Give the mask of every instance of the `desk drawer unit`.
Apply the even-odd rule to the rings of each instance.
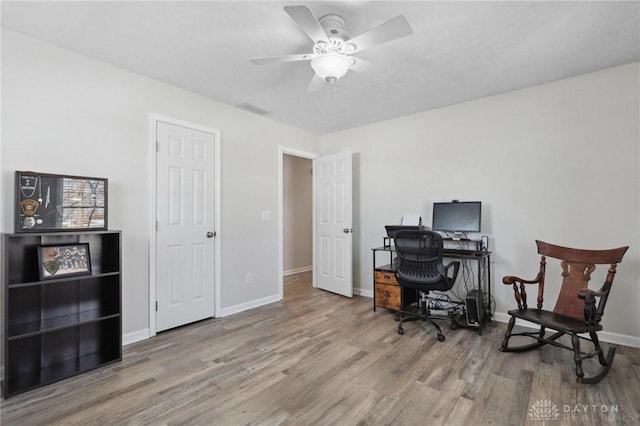
[[[401,306],[401,289],[397,281],[395,276],[392,272],[384,271],[375,271],[375,280],[374,284],[375,298],[375,302],[376,306],[388,309],[399,310]]]
[[[375,273],[375,283],[389,284],[397,286],[399,286],[399,284],[394,273],[389,271],[384,271],[376,270]]]

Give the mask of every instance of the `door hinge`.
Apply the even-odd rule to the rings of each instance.
[[[156,300],[155,305],[155,310],[157,313],[158,309],[158,303]]]

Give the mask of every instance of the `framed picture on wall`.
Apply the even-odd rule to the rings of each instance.
[[[73,276],[86,275],[91,275],[91,264],[88,243],[77,243],[75,244],[52,245],[40,246],[37,247],[40,278],[42,280]]]
[[[15,233],[36,232],[46,232],[100,230],[107,230],[108,202],[108,179],[101,178],[60,175],[21,171],[16,171],[15,176]]]

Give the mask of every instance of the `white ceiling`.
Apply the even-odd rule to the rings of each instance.
[[[266,111],[272,119],[319,134],[324,134],[594,71],[640,60],[640,1],[503,2],[359,1],[199,1],[31,2],[2,1],[2,23],[3,27],[235,106],[246,103]],[[347,33],[355,36],[400,14],[407,18],[414,31],[413,35],[365,51],[356,55],[377,65],[384,75],[381,79],[367,78],[351,71],[333,86],[327,85],[317,93],[305,93],[313,73],[308,62],[300,62],[254,66],[248,58],[309,53],[313,44],[281,7],[301,4],[309,6],[317,17],[331,13],[343,16]]]

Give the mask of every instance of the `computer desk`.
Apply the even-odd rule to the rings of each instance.
[[[399,311],[401,307],[401,300],[406,305],[415,302],[417,298],[411,292],[403,291],[396,279],[393,258],[396,250],[394,246],[385,242],[385,246],[373,248],[373,276],[374,280],[373,303],[373,311],[378,307]],[[476,252],[465,250],[450,249],[444,248],[443,258],[458,259],[464,261],[477,261],[477,281],[475,286],[487,295],[487,301],[484,305],[485,310],[482,322],[477,326],[467,324],[466,318],[456,318],[455,321],[458,326],[477,328],[480,335],[481,334],[492,315],[491,274],[491,251]],[[378,264],[378,256],[384,257],[388,256],[388,262]],[[486,267],[486,280],[483,279],[483,271]]]

